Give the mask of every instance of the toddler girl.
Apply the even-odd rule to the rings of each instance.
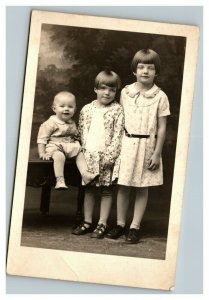
[[[81,142],[84,155],[89,171],[100,175],[94,186],[90,186],[86,188],[84,202],[84,221],[71,233],[78,235],[83,235],[92,230],[92,219],[96,194],[99,193],[101,198],[100,212],[100,216],[97,227],[92,234],[91,237],[96,238],[103,238],[107,230],[107,221],[110,212],[112,201],[112,184],[118,175],[118,164],[117,159],[120,153],[122,136],[124,128],[124,116],[122,106],[114,100],[117,91],[120,87],[120,80],[118,75],[112,71],[105,70],[99,73],[95,80],[95,88],[94,90],[97,95],[97,99],[84,106],[80,113],[79,126],[79,130],[81,137]]]
[[[129,197],[131,188],[134,187],[136,192],[135,201],[134,214],[132,222],[126,238],[126,243],[138,243],[140,236],[140,225],[147,203],[149,186],[163,185],[163,172],[161,155],[166,133],[166,118],[170,114],[168,99],[166,95],[158,86],[154,84],[155,77],[160,73],[160,59],[158,54],[154,51],[150,49],[143,49],[136,53],[132,61],[131,67],[137,81],[125,87],[121,93],[121,103],[124,109],[125,117],[125,131],[122,142],[121,159],[118,182],[119,186],[117,200],[117,226],[107,234],[107,238],[116,239],[125,233],[126,216],[129,204]]]
[[[76,100],[74,95],[66,91],[62,91],[57,94],[54,98],[52,109],[56,115],[53,115],[46,121],[40,126],[37,139],[39,157],[44,160],[49,160],[52,158],[54,162],[54,170],[56,178],[56,184],[55,189],[66,189],[68,188],[65,183],[64,174],[64,166],[66,158],[71,158],[76,157],[76,160],[78,168],[81,173],[84,183],[87,184],[91,182],[95,178],[96,174],[88,172],[85,160],[81,151],[81,147],[79,141],[79,136],[77,128],[75,123],[72,117],[74,116],[76,109]]]

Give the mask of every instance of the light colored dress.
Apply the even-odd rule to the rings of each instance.
[[[100,175],[95,184],[97,186],[110,186],[118,177],[118,172],[119,168],[118,159],[121,148],[121,144],[124,128],[124,115],[122,106],[115,101],[101,109],[97,107],[97,101],[96,99],[82,108],[79,118],[79,127],[78,127],[81,139],[82,148],[89,171]],[[111,165],[106,165],[107,160]]]
[[[46,144],[46,153],[51,156],[56,151],[60,151],[64,153],[66,157],[71,158],[76,157],[81,150],[81,146],[79,142],[79,137],[78,130],[76,126],[75,121],[71,119],[67,122],[62,121],[58,119],[56,115],[52,115],[48,120],[41,124],[38,134],[37,141],[38,144]]]
[[[91,123],[87,137],[86,144],[86,150],[91,151],[104,152],[105,150],[105,137],[104,118],[104,114],[106,111],[106,107],[98,108],[95,107],[93,111],[92,119]]]
[[[129,134],[144,135],[149,135],[149,138],[138,138],[128,137],[124,134],[122,142],[122,146],[120,158],[120,166],[118,184],[127,186],[142,187],[154,186],[163,184],[163,173],[162,158],[160,158],[160,165],[158,169],[153,171],[148,169],[148,163],[154,151],[156,143],[157,123],[159,117],[170,115],[169,103],[166,95],[160,88],[155,85],[149,90],[145,92],[140,92],[136,83],[132,84],[127,86],[121,91],[121,103],[124,109],[125,117],[125,128]]]

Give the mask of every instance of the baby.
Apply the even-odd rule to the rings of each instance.
[[[72,119],[75,113],[76,109],[76,101],[75,97],[72,93],[65,91],[60,91],[54,98],[52,109],[56,115],[49,116],[51,117],[40,126],[37,139],[38,147],[38,151],[40,159],[44,160],[48,160],[53,159],[54,163],[54,169],[56,180],[56,184],[55,189],[66,189],[68,188],[65,183],[64,174],[64,167],[66,158],[76,158],[76,162],[79,170],[81,174],[84,184],[89,184],[97,175],[88,172],[87,167],[85,160],[81,151],[81,146],[79,142],[79,136],[78,132],[77,127],[74,120]]]

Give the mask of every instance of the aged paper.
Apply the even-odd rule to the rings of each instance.
[[[197,60],[199,29],[194,26],[148,22],[141,21],[77,15],[39,11],[32,11],[31,22],[21,120],[14,192],[9,244],[7,268],[8,274],[75,281],[127,286],[155,289],[170,290],[175,289],[175,277],[184,186],[192,110],[193,95],[195,84],[195,73]],[[111,46],[113,49],[111,54],[107,52],[112,65],[116,68],[118,73],[122,72],[121,62],[125,64],[127,54],[127,65],[131,63],[127,50],[129,46],[127,35],[135,37],[139,35],[147,46],[151,43],[158,49],[162,49],[164,44],[169,40],[170,52],[167,59],[169,63],[167,69],[164,64],[164,79],[162,74],[161,84],[168,88],[166,92],[175,100],[175,90],[178,90],[177,104],[171,104],[171,113],[176,116],[173,134],[170,130],[171,146],[173,140],[175,144],[173,148],[174,165],[170,171],[171,192],[167,194],[169,198],[168,219],[165,247],[165,255],[156,259],[155,254],[144,257],[137,254],[133,255],[120,255],[99,251],[81,250],[75,251],[76,247],[67,249],[61,247],[44,246],[21,242],[23,218],[25,209],[28,162],[36,149],[32,148],[34,137],[34,125],[38,118],[36,114],[38,105],[34,100],[37,96],[38,77],[49,67],[47,75],[51,71],[59,73],[60,69],[80,71],[71,67],[79,61],[79,53],[84,56],[90,50],[94,51],[94,45],[83,43],[78,43],[80,37],[72,39],[67,33],[69,28],[75,29],[82,33],[89,28],[89,41],[93,43],[96,30],[101,30],[104,38],[112,39],[109,35],[113,34]],[[169,59],[172,55],[181,57],[180,74],[182,71],[182,77],[174,80],[172,84],[172,63]],[[114,38],[117,34],[123,37],[124,45],[114,47]],[[55,49],[49,47],[49,40],[58,42]],[[60,59],[58,55],[55,61],[52,49],[57,55],[62,51],[65,55]],[[102,38],[97,44],[101,45],[101,52],[105,45]],[[69,52],[76,49],[72,48],[77,41],[77,54]],[[68,37],[70,42],[63,48],[63,39],[66,43]],[[162,50],[161,57],[162,61],[167,54]],[[92,64],[96,65],[99,61],[95,59]],[[169,148],[169,137],[167,143],[167,152]],[[135,245],[130,245],[132,253]],[[104,65],[108,62],[104,56]],[[167,84],[170,80],[172,88]],[[172,140],[172,134],[177,138]],[[49,88],[45,85],[46,93]],[[85,87],[88,92],[90,87]],[[149,235],[153,235],[151,230]],[[56,239],[56,235],[52,238]]]

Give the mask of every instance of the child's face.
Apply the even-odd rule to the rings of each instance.
[[[62,121],[66,122],[70,120],[73,116],[75,114],[76,108],[76,101],[74,96],[64,95],[58,95],[60,96],[56,97],[53,106],[53,110],[58,118],[59,119]]]
[[[117,89],[115,88],[117,87],[111,87],[104,84],[101,84],[99,88],[97,89],[95,88],[94,90],[97,95],[97,100],[101,103],[99,104],[107,105],[113,101],[115,97]]]
[[[136,73],[133,74],[137,77],[137,81],[145,85],[149,85],[153,84],[154,80],[154,79],[156,75],[155,65],[154,64],[150,64],[138,63]]]

